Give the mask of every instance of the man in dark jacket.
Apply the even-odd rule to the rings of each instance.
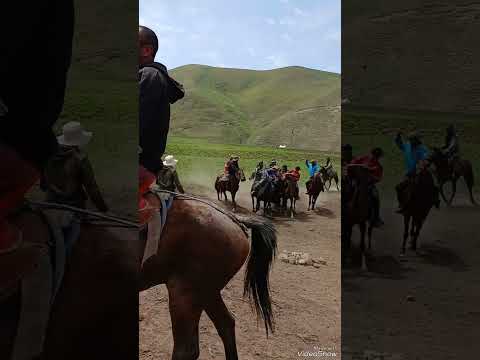
[[[39,178],[48,160],[57,150],[57,143],[52,128],[58,118],[63,106],[67,74],[71,60],[74,19],[73,0],[49,0],[47,1],[29,2],[27,6],[22,2],[11,2],[0,10],[0,235],[0,254],[16,247],[15,244],[20,237],[19,229],[14,228],[6,219],[7,215],[22,202],[25,194]],[[38,54],[33,62],[30,54]],[[13,14],[21,14],[21,21]]]
[[[163,166],[161,159],[165,151],[170,120],[170,105],[184,97],[183,87],[170,77],[165,66],[154,61],[158,48],[158,39],[155,33],[150,29],[141,25],[139,28],[139,70],[138,74],[139,88],[139,140],[142,151],[139,159],[142,166],[152,173],[156,175]]]

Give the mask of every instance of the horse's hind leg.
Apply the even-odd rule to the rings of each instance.
[[[416,251],[419,246],[418,241],[420,231],[423,225],[424,220],[419,220],[415,221],[414,219],[413,223],[415,228],[413,233],[412,240],[411,249],[415,251]]]
[[[207,314],[212,321],[224,345],[225,351],[225,356],[226,360],[237,360],[238,358],[235,334],[235,321],[232,315],[227,308],[222,298],[220,293],[218,293],[204,305]]]
[[[449,203],[446,198],[444,191],[444,185],[445,183],[443,182],[439,184],[439,186],[440,194],[442,198],[446,204],[450,204]]]
[[[199,322],[202,310],[199,299],[197,299],[193,290],[189,286],[185,286],[178,280],[175,284],[171,283],[167,284],[169,295],[169,305],[174,343],[174,347],[172,356],[172,360],[196,360],[199,356],[199,335],[198,330]]]
[[[474,198],[473,194],[473,190],[474,180],[473,171],[470,166],[470,168],[469,170],[464,176],[464,177],[469,193],[470,199],[472,204],[475,205],[477,204]]]
[[[454,197],[456,193],[456,187],[457,179],[459,178],[454,178],[456,179],[452,179],[452,193],[450,198],[448,202],[448,205],[451,205],[453,201]]]
[[[359,224],[361,236],[360,246],[361,260],[361,269],[363,270],[367,270],[365,254],[365,247],[366,249],[365,242],[366,224],[367,223],[363,222]]]
[[[403,256],[404,255],[406,251],[406,243],[409,236],[410,218],[410,216],[409,215],[405,215],[404,218],[404,232],[403,237],[402,248],[401,252]]]
[[[371,250],[372,246],[372,239],[373,227],[371,223],[369,223],[368,230],[368,249]]]

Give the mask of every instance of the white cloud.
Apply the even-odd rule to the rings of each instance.
[[[276,23],[275,19],[271,18],[267,18],[266,17],[265,22],[270,25],[275,25]]]
[[[156,30],[160,32],[167,33],[185,33],[185,29],[168,25],[161,25],[157,24],[155,27]]]
[[[328,31],[324,36],[325,41],[326,40],[333,41],[341,41],[341,32],[337,30],[330,30],[332,31]]]
[[[274,67],[278,68],[282,67],[286,67],[288,64],[288,63],[283,55],[271,55],[266,57],[266,58]]]
[[[295,6],[294,11],[295,15],[300,16],[307,16],[308,14],[304,11],[296,7]]]
[[[281,38],[284,40],[289,42],[292,41],[292,37],[287,33],[285,33],[281,35]]]
[[[291,26],[296,25],[296,20],[291,17],[283,17],[285,18],[281,18],[279,22],[282,25],[287,25]]]

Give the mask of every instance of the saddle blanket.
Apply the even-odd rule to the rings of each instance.
[[[167,219],[167,215],[169,210],[173,204],[174,196],[166,193],[156,192],[156,195],[159,197],[161,205],[160,209],[154,213],[151,219],[147,225],[147,239],[145,247],[141,265],[143,265],[148,259],[156,254],[158,250],[159,243],[163,229],[166,223]]]

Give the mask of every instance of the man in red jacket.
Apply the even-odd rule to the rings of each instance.
[[[296,186],[296,200],[299,200],[299,192],[298,181],[300,180],[301,174],[300,172],[301,168],[297,166],[295,169],[287,171],[287,172],[282,175],[286,178],[288,178],[294,181]]]
[[[367,155],[355,158],[349,164],[359,165],[363,165],[369,168],[370,174],[369,194],[371,199],[374,213],[373,214],[373,221],[372,225],[375,227],[381,227],[384,223],[380,216],[380,202],[379,193],[376,184],[382,180],[383,176],[383,166],[381,165],[379,160],[383,157],[383,150],[380,148],[375,148]]]

